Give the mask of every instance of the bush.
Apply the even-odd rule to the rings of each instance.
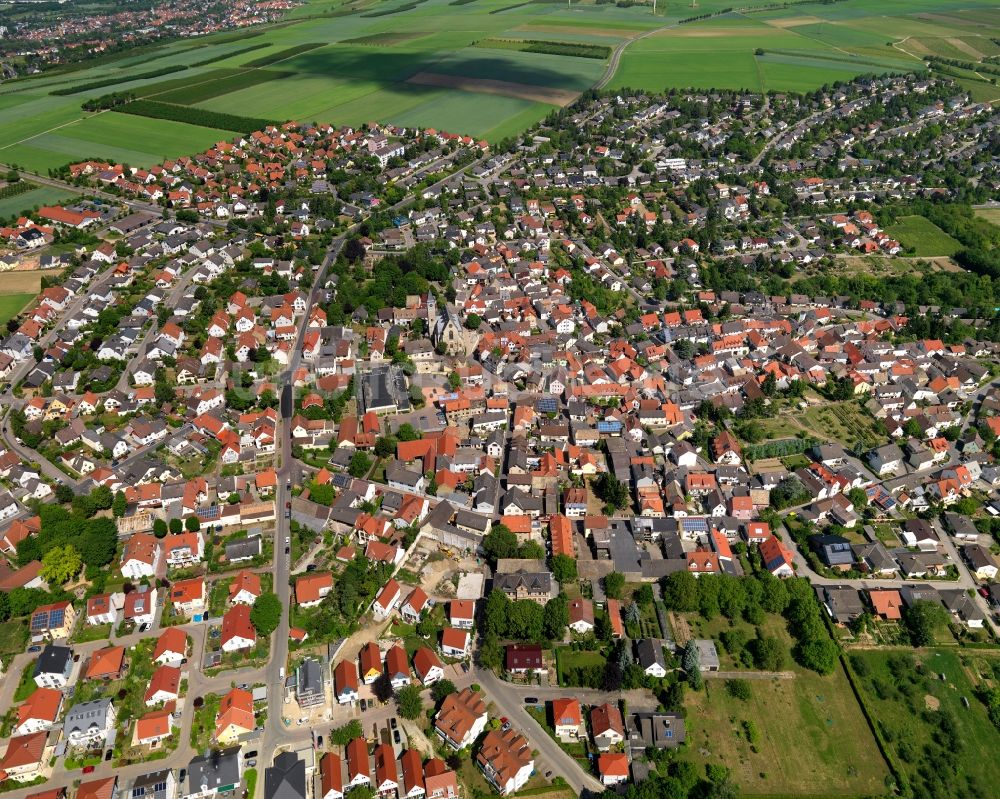
[[[726,689],[730,696],[744,702],[749,701],[752,697],[752,689],[749,681],[742,679],[731,679],[726,681]]]

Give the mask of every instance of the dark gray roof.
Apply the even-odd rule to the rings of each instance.
[[[249,536],[228,542],[225,546],[226,556],[227,560],[235,560],[255,557],[261,554],[261,540],[259,536]]]
[[[232,747],[227,749],[210,751],[191,760],[188,767],[189,792],[207,791],[230,785],[238,785],[241,780],[240,757],[240,747]]]
[[[72,663],[73,653],[71,648],[50,644],[43,649],[37,661],[33,676],[41,674],[62,674],[67,672],[68,666]]]
[[[304,799],[306,792],[305,764],[294,752],[284,751],[276,756],[272,766],[266,769],[264,792],[265,799]]]

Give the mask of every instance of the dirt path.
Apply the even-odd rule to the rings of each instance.
[[[732,679],[765,680],[775,679],[780,680],[791,680],[795,679],[797,675],[792,671],[717,671],[713,672],[703,672],[704,679]]]

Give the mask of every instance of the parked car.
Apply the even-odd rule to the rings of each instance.
[[[397,729],[397,721],[395,717],[390,718],[390,726],[393,730]]]
[[[33,653],[41,651],[41,647],[37,645],[32,645],[34,646],[29,647],[27,651],[30,653]]]
[[[83,768],[82,773],[87,774],[91,773],[95,770],[95,766],[93,765],[88,765]]]
[[[318,736],[317,735],[316,744],[317,748],[322,748],[323,744],[323,736],[322,735]]]
[[[258,753],[256,750],[252,750],[246,753],[245,752],[244,758],[247,759],[251,759],[257,757]]]
[[[306,571],[315,571],[317,567],[316,564],[310,564],[306,566]]]
[[[536,697],[527,697],[523,700],[525,704],[529,704],[531,705],[538,704],[538,698]]]
[[[393,730],[393,739],[396,744],[401,744],[401,739],[399,730],[395,730],[394,732]]]

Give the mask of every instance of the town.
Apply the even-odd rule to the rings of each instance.
[[[460,133],[373,123],[355,128],[289,121],[147,168],[94,159],[71,161],[48,177],[13,168],[7,179],[73,190],[77,201],[32,208],[0,228],[5,269],[36,263],[46,274],[36,299],[7,323],[0,345],[0,788],[14,799],[364,799],[695,795],[989,796],[999,713],[1000,332],[997,113],[951,81],[914,76],[862,78],[808,94],[697,92],[589,94],[502,148]]]

